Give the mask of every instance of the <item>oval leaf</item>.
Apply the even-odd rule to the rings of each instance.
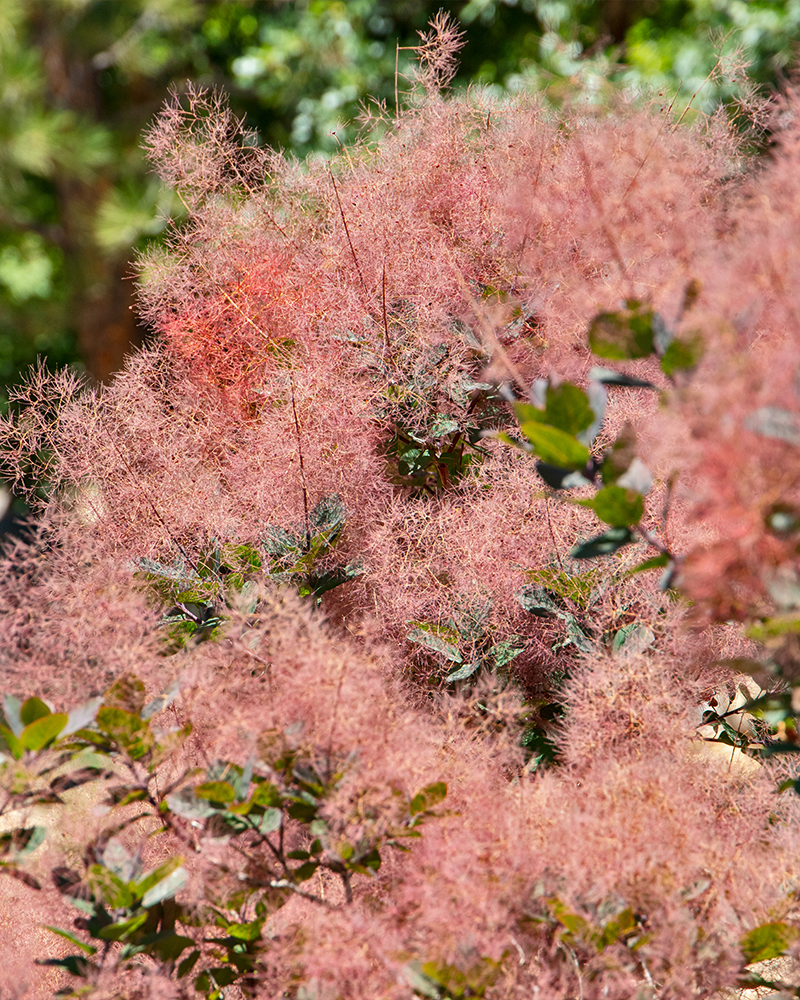
[[[414,643],[420,644],[440,654],[450,661],[457,663],[462,663],[462,657],[457,648],[453,645],[445,641],[434,633],[416,627],[415,629],[407,635],[407,639]]]
[[[762,924],[744,936],[741,940],[742,951],[748,963],[763,961],[777,957],[783,954],[791,943],[798,938],[798,930],[793,926],[780,922]]]
[[[212,781],[200,785],[195,788],[195,794],[199,798],[215,802],[233,802],[235,798],[235,791],[233,785],[228,782],[222,781]]]
[[[527,586],[515,594],[516,601],[524,610],[540,617],[565,617],[565,613],[556,596],[546,589],[534,586]]]
[[[173,897],[189,882],[189,874],[184,867],[180,866],[145,893],[141,901],[143,907],[148,908]]]
[[[613,360],[630,360],[645,357],[655,352],[655,341],[660,319],[650,307],[636,300],[628,300],[625,309],[614,312],[606,312],[596,315],[590,323],[589,332],[589,345],[592,351],[601,357]]]
[[[573,437],[590,427],[594,419],[594,413],[590,405],[587,395],[577,386],[571,383],[566,382],[556,387],[549,385],[546,394],[545,419],[548,424],[565,432]]]
[[[532,421],[528,421],[520,425],[521,432],[529,441],[540,458],[546,463],[576,471],[584,469],[589,461],[589,450],[572,436],[559,428]]]
[[[668,377],[673,376],[676,371],[682,370],[687,371],[693,369],[700,361],[704,352],[704,346],[701,336],[696,333],[685,339],[672,340],[666,349],[661,360],[661,368]]]
[[[587,559],[609,554],[630,543],[634,540],[634,534],[626,527],[612,529],[587,541],[574,546],[570,553],[573,559]]]
[[[27,700],[22,706],[20,712],[20,718],[23,726],[27,726],[38,719],[45,717],[51,714],[50,708],[39,698],[33,697]]]
[[[5,721],[15,737],[19,737],[24,727],[24,724],[20,716],[21,706],[19,699],[12,695],[5,694],[3,697],[3,706],[5,717]]]
[[[451,682],[463,680],[473,675],[480,668],[481,662],[478,660],[471,663],[467,663],[446,676],[446,681]]]
[[[599,519],[615,528],[624,528],[639,523],[643,514],[643,498],[641,494],[633,490],[614,485],[604,487],[590,500],[577,501],[580,505],[588,507],[594,510]]]
[[[257,828],[258,832],[262,834],[269,834],[279,829],[282,822],[282,813],[281,809],[275,808],[266,808],[258,823]]]
[[[20,737],[20,742],[22,746],[31,751],[37,751],[43,748],[55,739],[68,722],[68,715],[60,714],[49,714],[38,718],[25,727]]]

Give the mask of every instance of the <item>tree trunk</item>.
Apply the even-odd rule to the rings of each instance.
[[[63,248],[67,264],[73,278],[73,314],[81,355],[88,371],[97,381],[104,381],[121,368],[126,354],[142,341],[142,330],[137,326],[133,305],[133,282],[125,277],[130,274],[129,261],[120,255],[111,256],[97,245],[94,235],[94,221],[103,198],[111,184],[109,176],[100,169],[84,176],[67,175],[59,170],[53,179],[59,198],[64,237]],[[50,100],[55,107],[73,112],[93,123],[101,121],[101,99],[91,58],[72,47],[62,23],[67,14],[62,5],[45,3],[39,5],[32,23],[41,48]]]

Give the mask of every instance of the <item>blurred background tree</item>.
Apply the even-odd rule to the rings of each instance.
[[[733,109],[752,85],[781,87],[795,59],[800,27],[800,0],[470,0],[463,2],[408,0],[4,0],[0,6],[0,407],[5,406],[4,390],[40,355],[51,365],[76,364],[101,381],[121,366],[125,352],[144,338],[132,308],[132,258],[149,241],[157,238],[177,206],[148,172],[139,148],[140,135],[162,103],[171,84],[180,89],[187,80],[223,87],[263,140],[302,157],[312,151],[330,152],[354,135],[359,103],[370,96],[394,105],[396,54],[402,91],[418,31],[440,7],[453,12],[468,35],[456,87],[472,82],[498,89],[542,88],[555,104],[571,95],[602,102],[614,88],[632,92],[658,87],[698,114],[726,101]]]

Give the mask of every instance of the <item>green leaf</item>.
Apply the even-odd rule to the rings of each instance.
[[[315,861],[309,861],[292,871],[292,875],[295,882],[302,882],[307,880],[313,876],[319,867],[319,862]]]
[[[170,810],[177,815],[190,820],[199,820],[207,818],[213,815],[218,811],[206,801],[198,798],[193,788],[185,788],[166,797],[166,802]]]
[[[246,923],[229,925],[227,929],[230,936],[239,940],[251,942],[259,940],[261,936],[263,922],[260,920],[256,920]]]
[[[141,898],[153,887],[163,879],[174,871],[180,866],[182,859],[177,856],[173,856],[160,865],[159,865],[137,878],[132,887],[136,898]],[[123,878],[123,873],[120,873]]]
[[[238,971],[229,967],[217,967],[200,974],[195,980],[194,984],[197,991],[202,992],[207,992],[212,989],[212,982],[217,987],[223,987],[231,985],[239,975]]]
[[[800,633],[800,619],[795,612],[766,618],[760,623],[749,626],[745,630],[745,635],[749,638],[759,642],[766,642],[770,639],[789,634],[795,634]]]
[[[630,467],[636,457],[637,437],[635,429],[630,421],[625,421],[622,426],[611,448],[604,456],[601,468],[601,475],[605,485],[613,485]]]
[[[554,651],[573,645],[580,651],[584,653],[591,653],[596,652],[595,646],[580,626],[573,615],[565,616],[566,626],[564,638],[556,642],[552,647]]]
[[[581,505],[593,509],[600,520],[615,528],[625,528],[639,523],[643,514],[644,505],[642,495],[638,492],[614,485],[602,488],[591,500],[574,501]]]
[[[463,659],[456,646],[446,641],[434,632],[424,628],[416,627],[407,636],[408,641],[422,645],[444,656],[446,659],[456,663],[462,663]]]
[[[0,835],[0,856],[4,856],[10,852],[16,857],[21,857],[34,851],[42,844],[46,836],[46,826],[35,825],[30,827],[20,827]]]
[[[68,956],[63,958],[39,959],[34,960],[35,964],[42,966],[61,968],[78,978],[88,979],[90,971],[94,976],[99,971],[95,965],[81,956]]]
[[[10,728],[0,725],[0,749],[7,749],[17,761],[21,758],[25,749],[20,741],[14,734]]]
[[[502,640],[495,644],[489,649],[488,658],[492,660],[495,668],[501,668],[505,666],[517,657],[525,648],[525,642],[524,638],[518,635],[513,635],[510,639]],[[522,643],[522,645],[516,645],[516,643]]]
[[[184,867],[180,866],[146,892],[141,901],[143,907],[148,908],[173,897],[188,884],[189,874]]]
[[[365,855],[359,856],[357,860],[346,863],[348,869],[363,874],[370,874],[379,870],[382,862],[378,848],[373,848]]]
[[[634,541],[635,537],[628,527],[617,527],[573,547],[570,554],[573,559],[587,559],[609,554]]]
[[[39,698],[33,697],[27,700],[22,706],[20,712],[20,719],[24,727],[39,719],[47,716],[51,714],[50,708]]]
[[[145,703],[145,685],[136,675],[128,674],[119,678],[105,694],[103,703],[106,707],[122,709],[131,714],[138,715]]]
[[[44,925],[44,927],[53,933],[68,940],[89,955],[93,955],[97,952],[97,948],[82,941],[73,933],[69,931],[49,925]]]
[[[148,921],[150,914],[145,911],[139,911],[129,918],[120,922],[108,924],[98,930],[97,936],[101,939],[108,941],[125,941]]]
[[[328,533],[329,537],[340,532],[344,525],[346,517],[345,506],[339,494],[333,493],[321,499],[309,513],[309,521],[316,533]]]
[[[69,712],[69,720],[66,726],[62,732],[62,736],[71,735],[91,724],[95,719],[98,711],[103,702],[102,696],[98,696],[78,706]]]
[[[141,759],[149,752],[154,743],[148,724],[140,719],[138,715],[121,708],[104,706],[98,712],[96,721],[99,729],[110,736],[114,740],[135,760]]]
[[[279,791],[275,785],[267,781],[258,784],[250,800],[253,806],[280,806],[283,802]]]
[[[574,437],[589,427],[595,418],[586,393],[577,386],[571,383],[566,382],[556,387],[549,385],[546,391],[545,417],[548,424],[565,432]]]
[[[431,808],[445,799],[447,795],[447,785],[443,782],[438,782],[425,787],[412,798],[409,808],[409,811],[412,816]]]
[[[445,679],[448,683],[467,679],[478,671],[481,665],[481,661],[476,659],[475,662],[467,663],[446,675]]]
[[[655,634],[646,624],[635,622],[624,626],[618,630],[614,636],[611,647],[613,653],[624,649],[628,652],[642,652],[654,644],[655,640]]]
[[[667,566],[670,562],[670,557],[668,553],[663,553],[645,561],[626,571],[625,576],[629,576],[650,570]]]
[[[160,936],[146,947],[147,952],[156,954],[165,962],[174,962],[183,952],[187,948],[192,947],[195,943],[192,939],[184,936],[173,933],[170,933],[165,936]]]
[[[662,333],[663,322],[650,306],[636,300],[628,300],[625,309],[614,312],[606,312],[596,315],[590,323],[589,332],[589,346],[594,353],[602,357],[613,360],[629,360],[647,357],[655,352],[657,339]]]
[[[565,617],[566,613],[561,603],[557,600],[557,596],[544,588],[533,586],[526,586],[515,594],[516,601],[524,610],[539,617]]]
[[[661,360],[661,368],[668,377],[672,377],[678,370],[692,370],[702,358],[705,350],[703,340],[698,332],[685,339],[674,339],[667,348]]]
[[[132,891],[124,881],[103,865],[95,864],[90,867],[88,874],[88,880],[94,896],[100,897],[105,905],[111,909],[120,909],[132,906],[134,899]]]
[[[177,977],[182,978],[189,974],[200,957],[200,951],[196,949],[180,963],[177,972]]]
[[[149,794],[146,788],[131,786],[117,786],[110,790],[105,800],[105,804],[115,807],[120,807],[135,801],[143,801],[148,799]]]
[[[200,785],[195,788],[195,795],[199,798],[221,803],[232,802],[235,800],[235,789],[231,783],[224,781],[211,781]]]
[[[769,671],[769,664],[754,659],[743,657],[734,657],[715,660],[714,664],[722,665],[732,670],[753,675],[763,675]]]
[[[7,726],[11,731],[14,736],[18,738],[24,728],[24,724],[21,718],[21,703],[15,696],[6,694],[2,696],[5,719]]]
[[[280,828],[282,821],[282,811],[278,808],[266,808],[264,813],[257,822],[257,828],[258,832],[264,835],[274,832]]]
[[[748,963],[754,963],[778,957],[784,953],[790,945],[800,936],[800,932],[796,927],[780,922],[774,922],[761,925],[757,927],[742,938],[740,944],[744,955]]]
[[[439,983],[431,978],[422,971],[422,965],[419,961],[415,960],[404,966],[401,970],[406,981],[415,994],[435,1000],[440,1000],[442,993]]]
[[[20,737],[20,742],[22,746],[31,751],[39,751],[55,739],[68,722],[68,714],[49,714],[40,717],[26,726]]]
[[[577,441],[574,437],[562,430],[545,424],[528,421],[520,425],[520,431],[529,441],[540,458],[545,462],[559,467],[580,470],[586,468],[590,457],[588,448]]]

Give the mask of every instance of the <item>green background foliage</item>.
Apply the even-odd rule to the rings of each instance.
[[[402,102],[417,33],[441,6],[458,17],[467,39],[455,87],[473,82],[501,90],[544,89],[556,104],[579,95],[594,101],[605,101],[616,88],[629,93],[653,86],[679,107],[692,101],[692,113],[711,111],[717,103],[746,100],[748,83],[779,86],[793,62],[800,25],[798,0],[660,0],[581,0],[474,0],[449,4],[412,0],[315,0],[306,3],[250,0],[6,0],[0,18],[0,387],[12,384],[39,355],[53,365],[76,364],[103,380],[119,367],[125,352],[146,334],[135,322],[131,262],[136,252],[162,232],[166,219],[178,211],[169,194],[146,172],[138,137],[161,105],[170,85],[181,88],[186,80],[224,88],[263,141],[302,157],[313,152],[330,153],[355,135],[361,101]]]

